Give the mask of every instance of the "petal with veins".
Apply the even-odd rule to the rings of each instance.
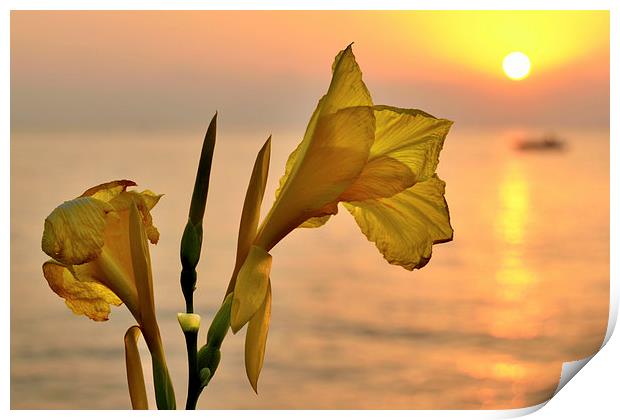
[[[443,119],[437,119],[422,111],[409,109],[402,109],[386,106],[374,106],[374,113],[376,120],[375,140],[371,148],[369,157],[370,161],[382,157],[389,157],[397,160],[407,166],[415,176],[418,183],[433,176],[439,160],[439,154],[443,146],[444,141],[453,122]]]
[[[55,209],[45,220],[42,242],[42,248],[45,253],[56,260],[67,265],[82,264],[94,260],[100,255],[104,242],[104,235],[107,219],[114,216],[114,208],[107,203],[90,197],[80,197],[64,203]]]
[[[103,321],[108,320],[111,305],[119,306],[122,302],[112,291],[93,278],[87,276],[86,273],[80,273],[79,280],[66,266],[50,260],[43,264],[43,273],[50,287],[56,294],[65,299],[67,306],[76,314],[83,314],[96,321]]]
[[[430,260],[433,244],[450,241],[453,235],[447,203],[444,198],[445,183],[435,176],[417,184],[405,191],[388,198],[382,198],[342,204],[351,212],[362,231],[370,241],[374,242],[387,261],[392,264],[399,265],[409,270],[423,267]]]

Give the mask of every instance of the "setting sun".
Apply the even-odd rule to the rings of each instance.
[[[521,80],[527,77],[530,72],[531,64],[528,56],[521,52],[512,52],[505,57],[503,61],[503,69],[505,73],[510,79],[515,80]]]

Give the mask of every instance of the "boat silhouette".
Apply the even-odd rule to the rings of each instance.
[[[553,135],[546,135],[539,138],[535,138],[523,139],[518,141],[515,146],[516,149],[522,151],[561,151],[565,150],[566,146],[565,141]]]

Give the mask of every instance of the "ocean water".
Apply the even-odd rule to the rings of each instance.
[[[562,362],[586,357],[600,347],[607,324],[609,292],[609,131],[562,131],[568,146],[564,152],[517,152],[513,146],[520,136],[541,134],[529,129],[460,129],[457,125],[447,139],[437,174],[446,181],[455,241],[435,246],[432,260],[424,269],[412,272],[387,264],[371,242],[367,241],[345,209],[319,230],[296,230],[273,250],[273,307],[266,359],[256,396],[247,382],[243,365],[243,333],[227,336],[218,373],[198,404],[201,409],[290,408],[317,409],[498,409],[530,406],[548,399],[558,384]],[[43,221],[53,208],[96,184],[125,177],[165,195],[152,214],[162,236],[159,244],[151,248],[158,316],[179,406],[184,406],[186,381],[185,347],[175,314],[184,308],[179,285],[179,242],[186,217],[203,133],[196,132],[12,133],[11,145],[11,408],[109,409],[130,407],[124,370],[123,333],[134,322],[125,307],[114,308],[109,322],[98,323],[73,315],[47,285],[40,268],[46,258],[40,248]],[[254,158],[266,136],[219,130],[205,225],[205,243],[199,269],[196,311],[204,317],[200,341],[205,341],[206,328],[222,297],[232,271],[241,206]],[[274,132],[271,172],[263,210],[269,207],[287,156],[299,138],[287,132]],[[148,354],[142,345],[149,398],[154,407]]]

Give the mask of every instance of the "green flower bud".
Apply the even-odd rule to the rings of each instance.
[[[201,225],[204,215],[209,186],[210,174],[216,138],[217,124],[217,112],[211,120],[204,139],[193,191],[189,214],[189,220],[195,225]]]
[[[214,318],[207,334],[207,345],[219,349],[229,329],[232,300],[233,294],[229,293],[226,297],[220,308]]]
[[[211,372],[209,368],[204,368],[200,370],[199,376],[201,384],[201,388],[203,388],[207,386],[212,377],[212,376]]]
[[[184,268],[195,268],[199,262],[202,242],[202,224],[194,225],[189,219],[184,230],[181,242],[180,255],[182,266]]]
[[[209,367],[212,376],[213,376],[219,365],[221,358],[221,351],[217,348],[208,345],[204,345],[199,351],[197,357],[197,362],[199,371]]]

